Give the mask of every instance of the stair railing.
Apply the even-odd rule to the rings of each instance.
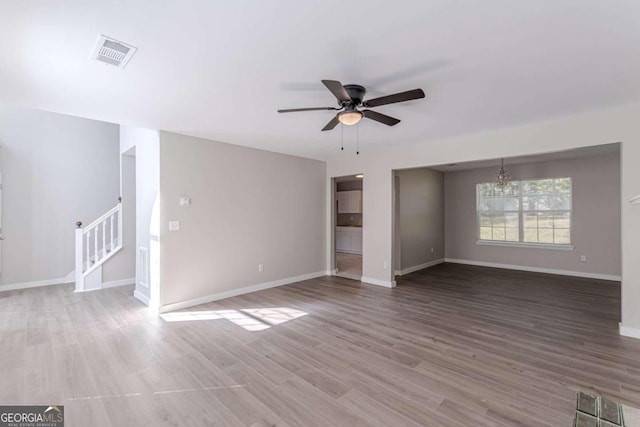
[[[85,290],[85,278],[94,271],[122,248],[122,209],[121,198],[119,198],[117,205],[88,225],[84,227],[81,221],[76,222],[75,241],[75,265],[76,291],[81,291]]]

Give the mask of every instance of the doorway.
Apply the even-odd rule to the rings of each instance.
[[[393,262],[394,276],[401,276],[444,262],[445,211],[444,172],[425,167],[393,171]]]
[[[363,220],[363,181],[365,177],[361,174],[334,178],[334,198],[335,204],[334,208],[335,228],[335,265],[336,275],[355,280],[361,280],[362,274],[362,242]]]

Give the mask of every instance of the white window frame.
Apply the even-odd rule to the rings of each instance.
[[[476,183],[476,245],[529,248],[561,250],[566,250],[570,251],[575,249],[572,243],[573,239],[573,178],[565,175],[560,177],[531,178],[527,179],[512,180],[511,182],[535,181],[553,179],[570,179],[571,183],[571,193],[569,210],[570,236],[570,244],[524,242],[524,214],[527,212],[542,212],[540,211],[523,211],[523,195],[521,189],[518,194],[519,200],[519,211],[480,211],[478,208],[480,199],[480,195],[478,191],[478,186],[484,184],[497,184],[494,182],[482,182]],[[508,213],[517,213],[519,217],[518,225],[519,231],[519,241],[509,241],[480,239],[480,215],[483,213],[497,213],[495,212]],[[549,210],[544,213],[566,213],[566,210]]]

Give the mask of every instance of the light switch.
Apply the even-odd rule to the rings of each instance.
[[[180,222],[178,221],[169,221],[169,231],[179,231],[180,229]]]
[[[187,206],[191,204],[191,201],[189,197],[185,196],[181,196],[179,200],[180,207],[181,206]]]

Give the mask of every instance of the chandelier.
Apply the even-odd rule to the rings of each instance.
[[[508,182],[511,178],[511,176],[506,170],[504,167],[504,160],[502,157],[501,161],[501,165],[496,176],[497,181],[496,184],[499,188],[503,188]]]

